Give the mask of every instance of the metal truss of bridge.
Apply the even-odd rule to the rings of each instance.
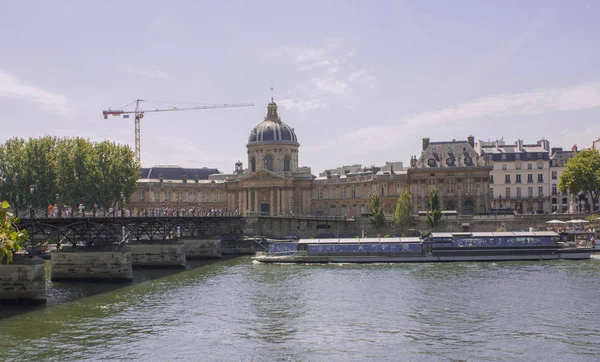
[[[176,216],[154,217],[109,217],[67,218],[43,218],[21,219],[18,224],[19,228],[26,230],[32,240],[60,244],[70,244],[74,246],[99,247],[109,246],[126,240],[133,241],[143,241],[170,240],[188,236],[202,238],[209,238],[236,235],[242,235],[243,229],[243,218],[240,214],[235,216]]]

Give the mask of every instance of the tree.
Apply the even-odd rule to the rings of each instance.
[[[370,203],[371,221],[377,229],[385,225],[385,216],[383,210],[380,204],[380,199],[378,195],[375,195],[370,198]]]
[[[426,216],[429,227],[433,230],[438,225],[440,220],[442,216],[442,212],[441,205],[437,189],[433,188],[430,192],[429,198],[430,210],[428,210]]]
[[[566,168],[562,174],[559,181],[559,189],[562,194],[576,194],[582,192],[588,194],[592,202],[592,210],[594,210],[600,195],[600,154],[597,150],[590,149],[583,150],[578,153],[572,158],[567,161]]]
[[[13,256],[14,253],[23,247],[25,242],[29,238],[25,230],[19,230],[16,224],[17,221],[8,210],[10,206],[8,202],[5,201],[0,204],[0,266],[5,259],[7,263],[12,262]]]
[[[400,196],[397,201],[393,218],[394,224],[400,228],[404,232],[413,224],[412,207],[412,199],[410,193],[406,189]]]

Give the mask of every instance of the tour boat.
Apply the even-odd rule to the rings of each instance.
[[[253,259],[265,263],[345,263],[440,262],[465,261],[507,261],[516,260],[589,259],[591,250],[589,246],[573,244],[561,241],[560,235],[550,231],[541,232],[509,232],[433,233],[423,237],[328,239],[301,239],[296,242],[276,243],[270,244],[266,252],[257,252]]]

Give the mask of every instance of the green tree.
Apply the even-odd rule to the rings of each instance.
[[[592,210],[595,210],[595,205],[597,204],[600,193],[600,153],[596,150],[591,149],[587,150],[583,150],[578,153],[572,158],[567,161],[566,168],[560,178],[558,187],[561,193],[565,194],[567,193],[576,194],[581,192],[589,195],[592,202]]]
[[[14,253],[22,248],[25,242],[29,238],[25,230],[19,230],[16,224],[17,220],[12,215],[9,211],[9,203],[5,201],[0,204],[0,266],[5,259],[8,264],[12,262]]]
[[[426,216],[429,227],[433,230],[438,225],[440,220],[442,216],[442,210],[440,201],[437,189],[433,188],[430,192],[429,199],[430,208],[427,212]]]
[[[380,204],[380,199],[378,195],[375,195],[370,198],[370,203],[371,221],[377,229],[385,225],[385,216],[382,208]]]
[[[395,225],[400,228],[402,232],[405,232],[414,222],[412,214],[412,199],[410,193],[406,189],[400,196],[397,201],[393,218]]]

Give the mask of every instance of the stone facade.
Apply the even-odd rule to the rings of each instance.
[[[0,303],[5,302],[46,303],[46,281],[44,264],[44,260],[37,258],[30,258],[27,256],[15,255],[11,264],[3,263],[0,269]]]
[[[51,277],[52,281],[128,281],[133,280],[132,259],[130,250],[124,248],[120,251],[82,251],[68,250],[53,251],[51,255]]]
[[[186,268],[186,259],[185,246],[183,242],[169,241],[170,242],[161,241],[157,242],[130,242],[132,267],[151,267],[174,268]]]
[[[413,202],[413,213],[416,214],[429,209],[429,194],[432,189],[437,189],[443,210],[454,210],[461,214],[476,214],[488,211],[489,199],[488,200],[489,174],[492,169],[487,160],[481,157],[474,149],[474,138],[470,135],[467,141],[430,142],[429,138],[424,138],[422,152],[420,157],[412,156],[411,161],[411,166],[408,170],[408,179]]]

